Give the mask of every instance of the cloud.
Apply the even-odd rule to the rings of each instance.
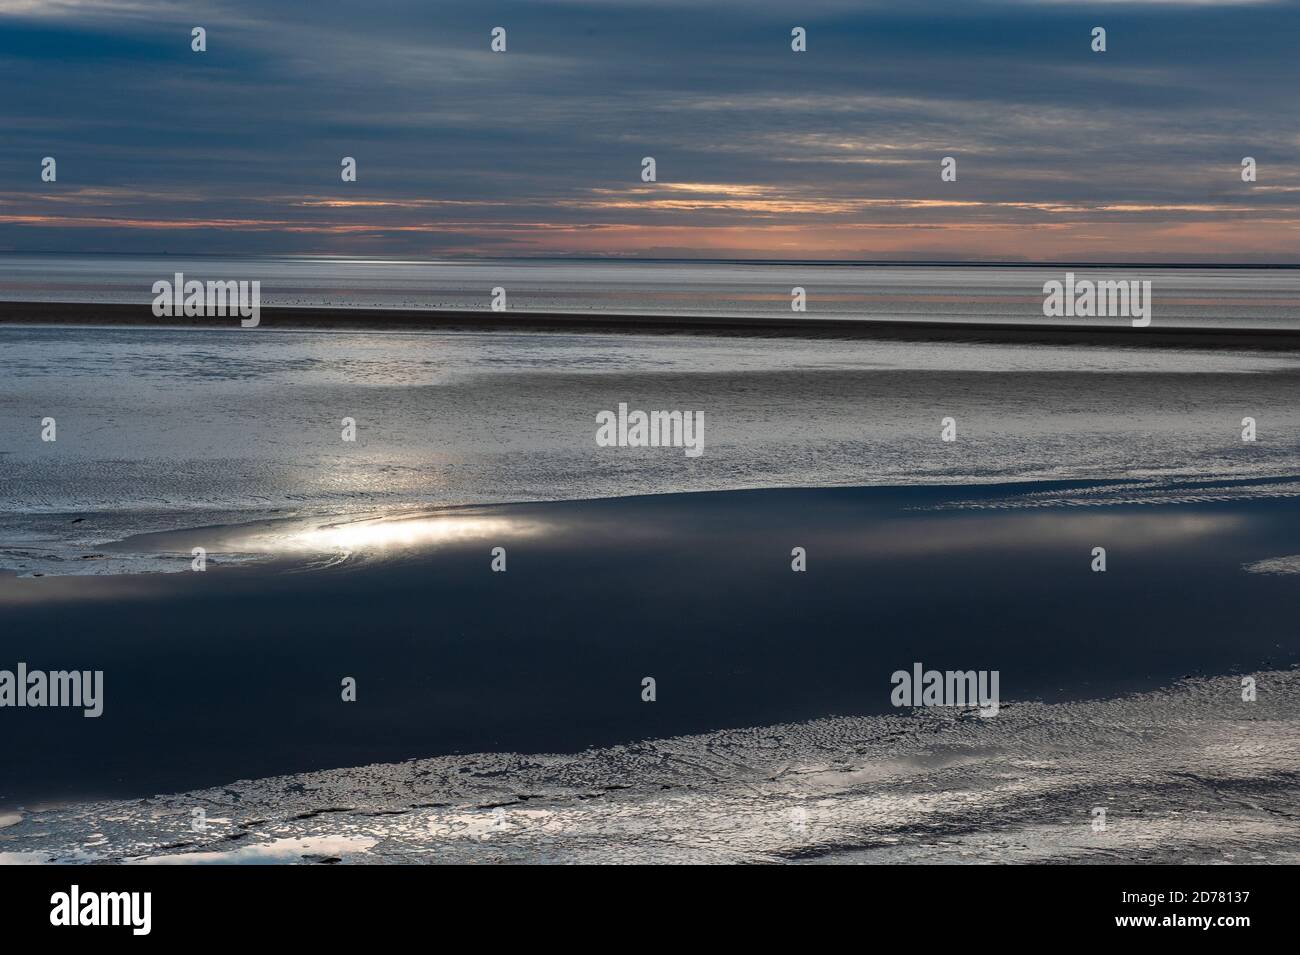
[[[957,257],[1032,255],[1050,245],[1103,253],[1121,239],[1141,254],[1300,261],[1300,167],[1295,160],[1298,70],[1291,46],[1300,15],[1293,7],[1153,3],[1084,9],[1073,3],[863,4],[853,3],[674,5],[647,2],[397,3],[364,7],[336,2],[0,2],[0,84],[23,93],[0,101],[8,148],[0,155],[0,249],[215,251],[248,240],[263,250],[291,252],[382,248],[388,254],[534,252],[635,254],[638,248],[702,255],[733,248],[788,257],[801,241],[813,257],[855,256],[873,248],[931,258],[937,234]],[[1088,31],[1099,16],[1108,25],[1109,51],[1092,54]],[[796,20],[810,29],[808,53],[789,51],[789,27]],[[1259,160],[1259,183],[1241,183],[1238,162],[1246,154]],[[491,53],[488,31],[499,23],[508,29],[509,52]],[[208,53],[190,52],[189,26],[208,29]],[[39,181],[39,160],[58,158],[58,184]],[[958,182],[939,181],[939,158],[958,158]],[[660,182],[640,182],[640,159],[656,156]],[[342,156],[358,158],[359,182],[340,182]],[[1272,249],[1249,237],[1254,223]]]

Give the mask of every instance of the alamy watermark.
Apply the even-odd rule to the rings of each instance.
[[[595,438],[598,447],[682,447],[687,457],[699,457],[704,449],[703,429],[703,411],[629,411],[626,402],[620,402],[617,412],[605,410],[596,413],[597,428]]]
[[[1074,272],[1066,272],[1065,283],[1052,279],[1043,285],[1043,315],[1050,318],[1071,317],[1114,317],[1131,318],[1133,327],[1145,327],[1151,324],[1151,280],[1107,280],[1094,282],[1086,279],[1076,280]]]
[[[112,892],[83,891],[74,883],[67,892],[56,892],[50,896],[51,910],[49,919],[51,926],[121,926],[130,927],[134,936],[150,935],[152,893],[148,891]]]
[[[86,718],[97,718],[103,713],[103,671],[56,671],[28,670],[26,663],[18,662],[16,671],[0,670],[0,707],[63,707],[82,708]]]
[[[980,717],[995,717],[999,710],[999,671],[950,671],[924,670],[921,662],[915,662],[911,671],[896,670],[891,676],[891,682],[895,685],[891,695],[891,702],[896,707],[979,707]]]
[[[222,317],[239,315],[243,328],[257,327],[260,322],[260,281],[209,281],[205,284],[197,280],[185,280],[183,273],[176,272],[173,281],[161,280],[154,283],[152,289],[155,296],[152,307],[155,318],[172,317]]]

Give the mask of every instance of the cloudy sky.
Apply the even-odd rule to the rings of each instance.
[[[745,258],[1300,262],[1300,5],[1293,3],[1125,3],[820,0],[660,0],[381,2],[269,0],[0,0],[0,251],[259,252],[402,256],[586,255]],[[357,157],[358,182],[340,181],[343,156]],[[944,155],[958,159],[957,182],[939,180]],[[659,182],[641,182],[643,156],[655,156]],[[789,49],[793,26],[808,30],[807,53]],[[489,51],[494,26],[507,29],[508,52]],[[1107,28],[1107,53],[1090,50],[1092,27]],[[1258,160],[1258,182],[1241,182],[1243,156]],[[189,49],[193,26],[207,29],[207,53]],[[39,179],[44,156],[57,158],[57,183]]]

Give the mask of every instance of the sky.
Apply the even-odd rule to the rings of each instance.
[[[1300,3],[1124,3],[820,0],[629,0],[394,2],[263,0],[0,0],[0,251],[332,254],[376,257],[541,256],[777,259],[1300,263]],[[942,158],[957,159],[957,181],[940,181]],[[491,52],[491,30],[505,27],[507,52]],[[807,30],[807,52],[791,51],[791,29]],[[344,156],[357,160],[357,182],[341,181]],[[190,50],[195,25],[207,31],[207,52]],[[655,157],[657,182],[642,182],[642,158]],[[57,181],[41,182],[41,161],[56,158]],[[1242,182],[1241,160],[1257,160],[1257,182]],[[1106,53],[1091,50],[1096,25],[1106,28]]]

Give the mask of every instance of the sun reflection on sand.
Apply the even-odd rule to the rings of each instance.
[[[422,518],[388,519],[384,518],[338,524],[286,527],[260,531],[241,538],[233,538],[223,542],[226,548],[235,552],[278,554],[308,553],[345,555],[419,549],[478,539],[502,540],[541,533],[542,522],[509,517],[456,514]]]
[[[388,551],[410,550],[481,539],[500,541],[509,538],[529,537],[541,533],[543,526],[541,521],[499,516],[465,515],[445,515],[436,517],[376,518],[339,524],[286,526],[274,529],[262,529],[246,537],[226,539],[224,548],[246,554],[381,554]]]

